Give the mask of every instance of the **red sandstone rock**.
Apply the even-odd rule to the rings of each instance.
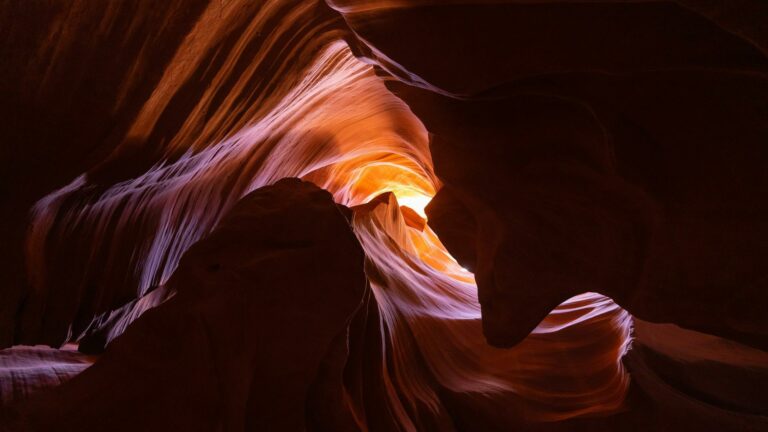
[[[341,209],[334,204],[329,193],[295,179],[282,181],[248,195],[232,209],[208,238],[196,244],[184,256],[169,284],[178,292],[171,300],[141,316],[125,333],[113,342],[96,364],[73,380],[17,408],[17,429],[54,430],[212,430],[220,427],[229,430],[302,430],[306,425],[307,398],[324,387],[335,390],[336,398],[318,400],[341,413],[346,413],[340,387],[321,382],[338,377],[345,363],[347,328],[354,313],[360,308],[366,288],[362,251]]]
[[[766,68],[765,3],[760,0],[654,2],[513,0],[514,4],[430,5],[422,8],[405,2],[367,2],[374,12],[346,14],[347,22],[371,44],[353,47],[405,81],[430,92],[389,83],[433,133],[433,155],[444,186],[429,208],[430,224],[461,263],[478,274],[488,339],[505,346],[520,340],[560,301],[585,289],[606,292],[637,315],[655,321],[669,321],[765,347],[766,173],[765,130]],[[398,328],[399,345],[391,343],[372,292],[363,290],[358,267],[339,261],[337,272],[308,280],[308,269],[338,257],[337,232],[301,219],[291,206],[288,218],[271,219],[256,232],[217,233],[192,251],[172,283],[181,294],[137,322],[94,369],[18,410],[17,426],[105,429],[305,428],[313,430],[397,429],[398,413],[390,403],[425,386],[434,390],[441,408],[404,404],[417,430],[558,430],[765,429],[764,394],[749,387],[764,382],[764,366],[731,358],[742,352],[727,341],[714,345],[726,354],[706,357],[707,344],[685,344],[700,337],[653,328],[654,344],[642,333],[626,361],[634,376],[627,414],[549,423],[523,421],[537,406],[517,397],[447,390],[420,355],[407,356],[399,388],[381,379],[396,352],[440,352],[457,333]],[[34,2],[11,2],[0,16],[0,28],[8,31],[2,70],[4,137],[12,145],[3,184],[2,268],[7,280],[0,303],[0,347],[21,341],[57,344],[92,324],[84,344],[98,351],[140,312],[165,300],[164,285],[137,300],[132,258],[148,236],[140,224],[117,233],[111,255],[94,248],[93,228],[54,221],[57,237],[44,258],[49,281],[29,290],[23,277],[22,240],[31,203],[85,170],[89,181],[63,204],[76,211],[119,182],[141,174],[158,161],[201,148],[244,127],[264,105],[262,95],[281,95],[303,73],[315,50],[338,37],[339,19],[319,2],[228,2],[237,13],[209,1],[124,5],[72,1],[46,8]],[[582,361],[601,371],[589,355],[614,363],[617,338],[583,338],[601,324],[593,316],[540,360],[566,359],[563,378],[548,381],[547,367],[525,377],[554,416],[581,406],[596,409],[599,383],[624,375],[612,364],[598,380],[572,374]],[[24,396],[75,372],[60,369],[62,352],[53,351],[17,382]],[[347,283],[354,295],[344,304],[287,302],[292,315],[265,308],[268,299],[279,305],[289,290],[298,301]],[[415,212],[392,206],[382,221],[399,237],[410,228],[429,230]],[[481,362],[441,373],[472,387],[491,364]],[[308,259],[285,233],[329,235]],[[0,377],[17,374],[27,352],[16,347],[8,352]],[[392,269],[368,267],[369,276],[387,289],[394,287]],[[551,407],[558,391],[582,383],[582,400],[571,395],[559,409]],[[276,291],[254,291],[256,274],[276,283]],[[261,47],[267,52],[249,80],[244,78]],[[269,18],[257,32],[250,25],[263,9]],[[409,139],[402,121],[391,121],[399,139]],[[463,365],[458,348],[443,365]],[[326,142],[341,130],[329,130],[308,149]],[[221,256],[236,264],[234,269],[215,268]],[[465,341],[486,352],[478,333]],[[442,318],[440,324],[456,329],[467,324]],[[290,338],[309,324],[315,335]],[[227,173],[223,183],[252,180]],[[283,201],[273,195],[264,201],[270,209]],[[355,314],[353,298],[365,298]],[[386,240],[386,229],[370,233]],[[249,262],[255,252],[265,260]]]
[[[77,375],[87,368],[95,361],[96,357],[83,354],[77,351],[75,346],[68,346],[59,350],[42,346],[16,346],[16,347],[0,350],[0,408],[23,400],[42,390],[59,385]]]
[[[768,301],[764,263],[768,256],[768,159],[765,103],[768,98],[768,59],[753,25],[765,8],[753,6],[756,16],[743,19],[744,33],[720,5],[697,2],[598,2],[583,3],[539,2],[481,5],[434,5],[356,13],[355,2],[339,2],[354,33],[349,38],[359,54],[370,58],[401,81],[388,80],[388,86],[410,106],[432,134],[431,149],[437,175],[445,185],[428,209],[429,222],[459,261],[476,272],[487,337],[495,344],[509,346],[520,342],[557,304],[577,293],[593,290],[609,296],[638,317],[656,322],[671,322],[764,347],[768,346],[768,321],[761,309]]]

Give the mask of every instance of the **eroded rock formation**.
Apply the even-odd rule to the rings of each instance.
[[[575,294],[593,290],[608,295],[637,317],[657,322],[669,322],[767,347],[768,325],[762,310],[767,301],[763,263],[768,256],[768,197],[766,100],[768,96],[768,61],[763,44],[734,29],[718,7],[691,2],[600,2],[581,3],[517,2],[483,5],[436,5],[368,11],[357,3],[339,5],[355,34],[351,37],[357,52],[370,58],[405,84],[390,81],[388,86],[409,105],[431,133],[431,151],[437,174],[445,185],[428,209],[430,222],[462,264],[476,271],[488,340],[505,347],[520,342],[554,307]],[[765,9],[757,6],[755,20],[767,17]]]
[[[176,295],[162,305],[146,313],[116,340],[96,364],[73,380],[27,403],[18,411],[18,429],[51,430],[215,430],[302,430],[307,426],[306,409],[316,409],[307,401],[323,405],[322,414],[333,421],[323,425],[335,431],[334,422],[354,424],[351,414],[345,411],[340,376],[345,363],[347,328],[355,312],[361,307],[367,287],[363,266],[363,253],[342,210],[333,202],[331,194],[295,179],[282,181],[248,195],[232,208],[208,237],[187,250],[169,283]]]
[[[0,268],[7,277],[0,303],[0,346],[47,344],[54,348],[16,346],[1,353],[2,426],[50,430],[468,430],[605,431],[626,430],[767,430],[765,382],[766,294],[768,155],[765,6],[761,1],[571,1],[295,0],[95,3],[91,0],[70,0],[55,4],[10,1],[1,7],[3,105],[3,186]],[[633,348],[631,315],[663,325],[638,320]],[[56,349],[66,343],[91,356]]]

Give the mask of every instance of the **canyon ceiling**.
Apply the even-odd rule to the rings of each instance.
[[[129,0],[6,0],[0,3],[0,132],[0,272],[0,430],[520,431],[768,431],[768,3],[763,0]]]

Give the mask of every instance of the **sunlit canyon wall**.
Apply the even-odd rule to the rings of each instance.
[[[752,151],[761,137],[759,109],[744,94],[766,94],[761,30],[703,2],[662,3],[608,2],[565,6],[547,2],[428,3],[395,2],[237,1],[133,3],[74,1],[56,5],[9,3],[3,21],[12,57],[8,69],[10,135],[22,143],[6,173],[12,193],[4,235],[17,251],[4,260],[15,288],[3,292],[3,345],[78,345],[89,357],[16,347],[6,353],[9,371],[17,358],[35,358],[44,366],[32,374],[4,374],[4,403],[77,374],[92,361],[98,362],[68,384],[25,405],[13,405],[7,417],[21,427],[116,427],[128,430],[167,427],[347,430],[565,430],[626,427],[636,421],[634,398],[627,399],[631,378],[623,363],[633,333],[633,318],[599,290],[652,321],[671,322],[762,347],[765,325],[753,290],[737,300],[740,312],[722,328],[676,307],[678,292],[625,297],[623,289],[646,276],[637,267],[667,228],[657,210],[668,199],[684,203],[670,219],[702,208],[683,186],[675,190],[661,167],[687,157],[685,152],[652,160],[659,186],[677,192],[660,200],[644,174],[635,146],[608,146],[639,130],[616,127],[641,120],[664,141],[693,121],[682,114],[674,127],[658,121],[651,99],[667,94],[677,109],[737,102],[741,123],[699,135],[741,130],[735,144]],[[683,335],[642,322],[643,330],[693,341],[689,350],[711,363],[765,371],[764,352],[709,336]],[[761,200],[744,219],[751,232],[731,230],[733,241],[716,243],[726,252],[747,241],[753,262],[734,264],[722,282],[760,281],[761,270],[748,267],[761,258]],[[649,390],[671,410],[686,410],[683,422],[701,414],[695,397],[681,396],[659,379],[640,347],[633,359]],[[172,400],[188,381],[208,390],[211,369],[236,375],[220,379],[219,393],[192,390],[177,408],[159,404],[144,420],[123,417],[153,391]],[[303,297],[305,301],[274,300],[281,313],[259,308],[263,298],[233,301],[224,296],[259,288]],[[735,409],[713,417],[729,427],[765,427],[759,409]],[[758,151],[748,161],[732,160],[757,191],[766,177],[751,173],[766,153]],[[207,349],[201,334],[224,345],[212,344],[213,364],[178,360]],[[705,356],[701,347],[733,344],[733,356]],[[95,397],[109,380],[126,394],[117,399]],[[723,256],[689,258],[661,265],[701,266]],[[300,178],[332,193],[332,201],[305,183],[277,182],[286,177]],[[294,330],[305,325],[318,330],[306,344]],[[676,24],[690,30],[695,44],[672,35]],[[649,337],[648,346],[677,360],[665,344]],[[545,23],[552,37],[537,44],[531,37]],[[693,97],[712,87],[727,89],[722,97]],[[703,146],[701,167],[722,155]],[[610,44],[601,40],[619,29],[631,35]],[[717,302],[717,293],[706,292],[697,310]],[[270,381],[269,367],[295,378]],[[173,420],[198,403],[200,409],[181,423]],[[250,312],[242,316],[213,307],[236,309],[241,302]],[[229,386],[248,377],[244,396]],[[690,235],[725,225],[718,219]],[[728,36],[712,33],[713,16]],[[704,40],[714,49],[690,54]],[[734,406],[760,407],[760,397]],[[232,405],[260,408],[242,415]],[[84,416],[86,405],[103,415]],[[254,397],[260,384],[272,392]],[[585,38],[563,46],[575,33]],[[506,32],[514,24],[517,42]]]

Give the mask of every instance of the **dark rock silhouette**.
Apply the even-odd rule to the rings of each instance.
[[[717,4],[682,2],[629,3],[605,1],[585,3],[522,2],[510,4],[429,6],[386,10],[376,15],[348,13],[347,21],[356,33],[349,38],[359,54],[375,60],[401,81],[388,81],[388,86],[410,106],[431,133],[431,149],[437,175],[445,185],[428,208],[429,222],[457,259],[476,273],[488,341],[508,347],[521,341],[555,306],[575,294],[587,291],[603,292],[640,319],[670,323],[768,347],[768,321],[762,310],[768,299],[764,263],[768,257],[768,121],[768,57],[760,38],[749,37],[760,17],[768,17],[764,8],[751,1],[755,16],[744,19],[744,33]]]
[[[354,313],[361,307],[366,290],[362,251],[341,208],[332,202],[331,195],[310,184],[289,178],[245,196],[225,217],[209,237],[190,248],[170,282],[177,294],[170,300],[140,317],[123,335],[114,341],[96,364],[71,381],[20,406],[15,414],[18,430],[192,430],[235,429],[301,430],[306,424],[305,412],[310,394],[324,407],[318,412],[340,422],[352,420],[337,417],[344,413],[339,377],[345,364],[347,329]]]

